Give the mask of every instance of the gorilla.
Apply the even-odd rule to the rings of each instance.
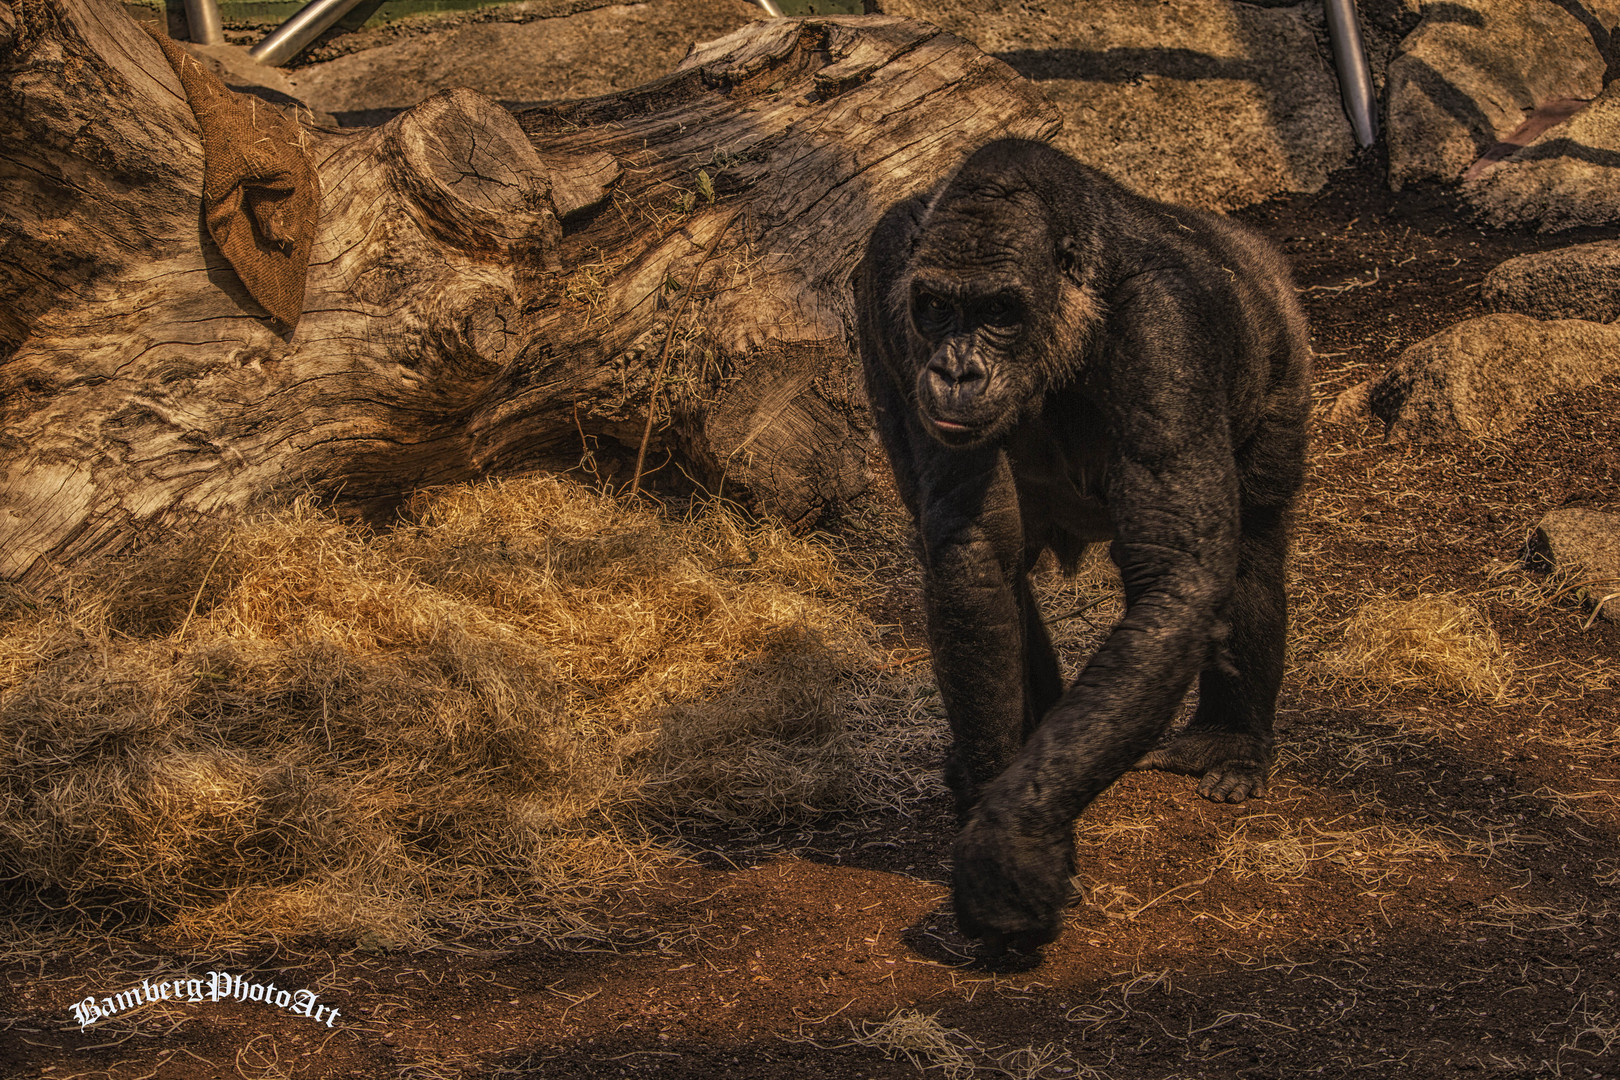
[[[1002,139],[980,148],[941,186],[890,208],[875,229],[855,279],[860,349],[869,399],[900,493],[917,524],[932,665],[953,735],[946,771],[962,826],[953,851],[953,896],[959,926],[991,950],[1032,950],[1056,937],[1074,866],[1072,824],[1087,805],[1129,768],[1153,768],[1199,776],[1202,796],[1227,803],[1263,794],[1272,761],[1274,710],[1283,668],[1287,618],[1284,585],[1290,506],[1302,482],[1309,406],[1309,334],[1283,259],[1256,235],[1220,216],[1148,200],[1040,142]],[[1045,549],[1071,569],[1089,544],[1106,540],[1123,580],[1126,612],[1067,689],[1026,575]],[[1198,709],[1184,733],[1156,749],[1197,673]]]

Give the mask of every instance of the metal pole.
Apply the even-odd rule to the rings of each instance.
[[[218,8],[214,0],[184,0],[188,36],[190,41],[204,45],[216,45],[224,42],[221,20]]]
[[[279,66],[298,54],[333,24],[358,4],[361,0],[312,0],[249,51],[250,55],[261,64]]]
[[[1370,71],[1363,46],[1355,0],[1324,0],[1328,35],[1341,91],[1341,97],[1358,143],[1363,148],[1371,146],[1377,139],[1378,130],[1376,105]]]

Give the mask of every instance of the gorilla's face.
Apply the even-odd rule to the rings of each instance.
[[[917,376],[916,391],[920,414],[929,433],[948,446],[975,446],[999,437],[1016,421],[1020,404],[1031,395],[1027,373],[1016,362],[1028,333],[1028,303],[1024,294],[1009,282],[985,279],[954,283],[919,275],[912,279],[911,321],[929,356]]]
[[[997,190],[948,191],[931,210],[902,296],[914,342],[916,400],[924,428],[946,446],[965,448],[984,445],[1005,435],[1024,413],[1039,408],[1055,372],[1072,364],[1077,312],[1071,311],[1068,294],[1078,292],[1059,267],[1059,248],[1043,212],[1026,193]]]

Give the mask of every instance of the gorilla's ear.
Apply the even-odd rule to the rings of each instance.
[[[1058,268],[1075,286],[1085,286],[1087,276],[1083,270],[1081,246],[1074,236],[1064,235],[1057,238],[1056,245],[1056,260]]]

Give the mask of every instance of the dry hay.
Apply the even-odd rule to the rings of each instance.
[[[162,921],[179,940],[306,934],[356,936],[405,944],[485,928],[560,942],[597,932],[580,920],[581,905],[667,861],[637,823],[691,815],[763,823],[813,811],[899,800],[915,776],[873,777],[896,752],[893,717],[873,716],[871,701],[906,712],[917,693],[881,682],[868,624],[847,599],[858,590],[827,549],[715,509],[675,523],[552,479],[446,489],[418,499],[400,528],[376,537],[305,504],[152,549],[69,578],[50,596],[0,596],[0,873],[70,906]]]
[[[811,1039],[796,1040],[823,1050],[860,1048],[877,1050],[891,1060],[903,1058],[919,1073],[934,1069],[949,1080],[964,1080],[978,1076],[994,1076],[1020,1080],[1051,1080],[1096,1077],[1098,1072],[1080,1063],[1059,1044],[1010,1048],[985,1046],[964,1031],[943,1025],[936,1013],[925,1013],[918,1009],[898,1007],[885,1020],[852,1022],[853,1036],[845,1041],[824,1043]]]
[[[863,1022],[854,1038],[847,1045],[872,1047],[880,1050],[892,1059],[902,1055],[915,1069],[938,1068],[947,1078],[971,1077],[977,1070],[977,1061],[983,1054],[982,1048],[970,1036],[941,1024],[935,1014],[924,1013],[919,1010],[901,1008],[879,1023]]]
[[[1307,820],[1296,825],[1278,814],[1255,814],[1244,818],[1219,841],[1216,866],[1240,881],[1257,878],[1274,884],[1306,880],[1316,867],[1329,867],[1369,885],[1383,883],[1393,875],[1410,876],[1421,864],[1450,861],[1455,851],[1437,830],[1407,827],[1384,822],[1346,827],[1342,818],[1322,823]]]
[[[1501,703],[1507,700],[1515,668],[1491,625],[1475,607],[1449,594],[1423,594],[1408,600],[1385,598],[1364,604],[1344,625],[1340,647],[1323,654],[1316,668],[1331,683],[1345,683],[1379,695],[1398,690],[1438,690],[1472,701]]]
[[[1065,682],[1076,678],[1124,612],[1123,592],[1117,569],[1109,557],[1107,544],[1094,544],[1089,546],[1074,567],[1065,569],[1049,552],[1038,562],[1030,580],[1058,658]]]

